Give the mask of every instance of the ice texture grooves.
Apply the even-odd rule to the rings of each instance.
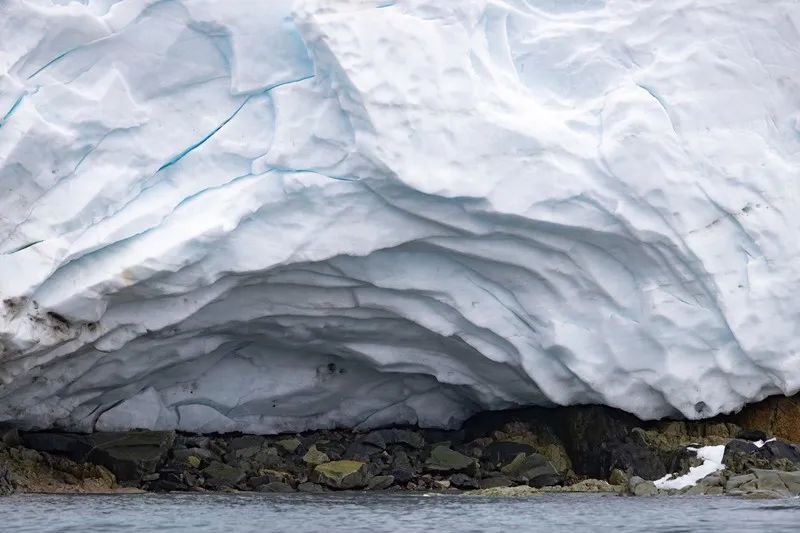
[[[800,383],[800,2],[727,0],[307,0],[1,0],[0,5],[0,419],[32,427],[109,430],[136,427],[267,433],[339,426],[368,427],[391,423],[452,426],[478,410],[527,405],[607,404],[649,419],[674,414],[695,419],[733,410],[771,394],[797,392]]]

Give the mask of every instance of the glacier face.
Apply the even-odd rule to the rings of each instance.
[[[605,403],[648,418],[679,414],[695,419],[738,408],[750,400],[800,390],[800,217],[800,2],[723,0],[305,0],[2,0],[0,15],[0,418],[29,426],[77,429],[174,428],[193,431],[273,432],[337,426],[368,427],[393,423],[453,426],[477,410],[526,405]]]

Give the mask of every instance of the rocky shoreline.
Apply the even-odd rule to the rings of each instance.
[[[796,406],[796,398],[770,399],[749,407],[737,415],[702,421],[644,422],[618,410],[597,406],[546,409],[533,408],[483,413],[472,418],[459,430],[449,431],[399,427],[368,431],[326,430],[287,435],[194,435],[165,431],[80,434],[51,432],[26,432],[7,426],[0,429],[0,493],[66,493],[250,491],[280,493],[373,490],[463,492],[486,496],[527,496],[552,492],[598,492],[642,496],[682,494],[726,494],[756,498],[780,497],[800,494],[800,446],[796,445],[800,420],[789,415]],[[704,446],[724,446],[723,469],[686,488],[659,488],[652,480],[686,473],[703,463],[692,450]]]

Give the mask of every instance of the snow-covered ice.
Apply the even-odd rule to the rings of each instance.
[[[673,415],[703,418],[776,393],[795,393],[800,385],[800,2],[747,2],[736,0],[304,0],[4,0],[0,2],[0,420],[84,430],[138,427],[260,432],[407,422],[430,426],[452,426],[477,410],[526,405],[607,404],[649,418]]]
[[[724,469],[723,459],[725,450],[725,445],[718,445],[716,446],[708,446],[697,448],[689,447],[688,450],[696,452],[697,457],[704,461],[701,465],[694,467],[690,467],[689,471],[685,474],[677,477],[673,474],[669,474],[653,482],[658,489],[681,489],[696,485],[696,483],[709,475]]]

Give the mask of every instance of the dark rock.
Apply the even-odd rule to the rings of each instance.
[[[15,427],[4,424],[0,424],[0,443],[10,447],[15,447],[22,446],[23,442],[20,434],[17,428]]]
[[[479,488],[479,484],[478,481],[471,477],[464,474],[454,474],[449,477],[450,484],[454,487],[465,490],[470,490]]]
[[[97,433],[86,435],[41,432],[24,434],[23,439],[26,445],[32,449],[65,456],[77,462],[89,462],[104,466],[114,473],[119,481],[134,481],[142,479],[145,475],[153,473],[164,460],[175,439],[175,433],[171,431],[131,431],[115,433]]]
[[[185,491],[189,489],[189,486],[187,484],[170,480],[164,479],[160,479],[150,483],[147,488],[151,491],[156,492],[166,492]]]
[[[245,473],[239,469],[229,465],[214,460],[209,466],[201,471],[206,481],[206,485],[212,488],[233,487],[245,478]]]
[[[86,455],[87,461],[104,466],[113,472],[119,481],[129,481],[141,479],[145,475],[155,472],[156,468],[163,462],[175,439],[175,433],[171,431],[131,431],[118,433],[96,433],[88,436],[88,440],[92,447]]]
[[[483,489],[492,488],[505,487],[509,487],[514,485],[513,481],[507,477],[503,476],[496,476],[494,477],[486,478],[479,480],[479,488]]]
[[[390,475],[381,475],[370,478],[366,487],[370,490],[384,490],[388,488],[393,484],[395,480],[394,476]]]
[[[536,451],[531,445],[514,442],[503,441],[499,442],[494,442],[488,445],[483,452],[483,458],[492,464],[500,464],[504,465],[509,463],[520,453],[530,454]]]
[[[173,449],[172,455],[175,460],[185,462],[188,457],[194,456],[201,460],[209,461],[214,460],[218,460],[218,457],[212,452],[204,448],[185,448],[181,449]]]
[[[429,459],[425,462],[425,469],[430,472],[439,473],[465,473],[469,475],[477,475],[479,471],[479,465],[476,459],[464,455],[445,446],[437,446],[432,449]]]
[[[230,440],[228,444],[228,451],[234,452],[242,450],[255,448],[257,450],[263,446],[266,440],[263,436],[255,435],[243,435],[245,436],[236,437]]]
[[[787,470],[794,470],[800,468],[800,451],[796,445],[778,441],[767,442],[759,448],[751,442],[735,438],[726,445],[723,461],[728,471],[737,474],[746,473],[752,468],[768,470],[772,469]]]
[[[8,472],[3,465],[0,465],[0,496],[4,496],[13,494],[15,490],[15,487]]]
[[[407,483],[416,476],[419,471],[412,463],[410,458],[406,453],[401,451],[395,454],[391,469],[391,475],[393,475],[398,482],[403,484]]]
[[[297,489],[299,492],[314,493],[318,493],[325,492],[325,488],[324,488],[318,484],[310,482],[299,483]]]
[[[736,433],[735,438],[750,441],[763,441],[767,439],[767,436],[765,432],[760,430],[744,428]]]
[[[292,493],[296,491],[288,484],[275,481],[277,482],[272,482],[258,486],[256,490],[259,492],[282,493]]]

